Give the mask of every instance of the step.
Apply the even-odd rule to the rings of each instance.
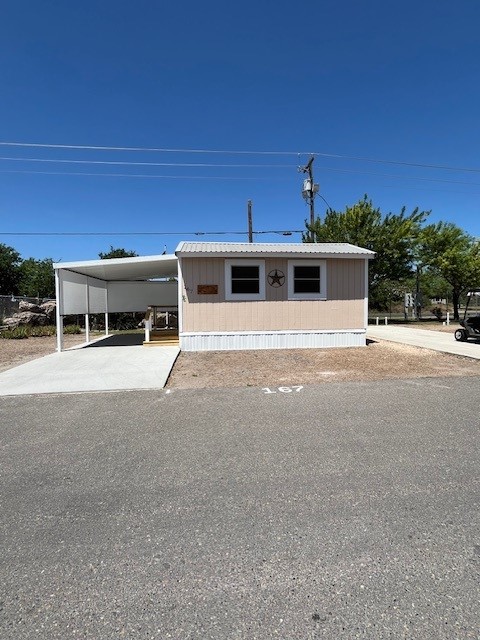
[[[175,346],[179,346],[179,340],[177,339],[171,339],[169,340],[166,339],[162,340],[157,340],[148,342],[144,341],[142,346],[155,347]]]

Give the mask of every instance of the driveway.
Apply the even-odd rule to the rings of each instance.
[[[401,327],[393,325],[369,325],[367,331],[367,337],[371,339],[380,339],[420,347],[475,359],[480,359],[480,342],[457,342],[454,338],[452,328],[452,333],[446,333],[437,331],[425,330],[407,327]]]
[[[108,337],[86,346],[48,355],[0,373],[0,396],[97,391],[160,389],[164,387],[174,363],[180,351],[178,347],[146,347],[142,345],[143,335],[139,334],[134,336],[117,335]]]

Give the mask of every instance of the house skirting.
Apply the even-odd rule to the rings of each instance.
[[[247,350],[268,349],[319,348],[358,347],[366,345],[366,329],[353,329],[351,330],[292,331],[267,331],[221,332],[180,333],[180,349],[185,351]]]

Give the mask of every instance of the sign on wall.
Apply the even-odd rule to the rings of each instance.
[[[218,294],[218,285],[214,285],[200,284],[201,285],[197,285],[197,294],[202,295],[209,295]]]

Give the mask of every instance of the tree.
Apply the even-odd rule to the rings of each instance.
[[[347,242],[376,252],[376,257],[369,263],[369,276],[370,298],[372,306],[384,309],[392,292],[398,289],[398,285],[411,275],[418,240],[422,225],[429,213],[416,208],[408,215],[404,206],[398,214],[389,213],[385,217],[378,208],[374,207],[366,194],[359,202],[341,212],[330,210],[326,213],[324,222],[317,218],[313,226],[307,225],[308,232],[313,231],[317,242]],[[309,241],[309,233],[303,235],[303,242]]]
[[[21,263],[19,269],[20,274],[19,293],[21,295],[32,297],[51,298],[55,298],[55,285],[53,263],[52,259],[48,258],[41,260],[37,260],[33,258],[28,258]]]
[[[20,254],[13,248],[4,244],[0,244],[0,295],[18,294],[18,289],[20,277],[19,268],[21,261]]]
[[[452,223],[439,222],[428,226],[422,230],[419,257],[422,263],[442,277],[448,282],[451,288],[454,311],[454,319],[459,321],[459,306],[460,296],[470,288],[480,287],[480,243],[470,236],[463,230]]]
[[[115,248],[110,244],[110,251],[104,253],[100,252],[98,256],[102,259],[124,258],[129,257],[136,257],[139,255],[135,251],[131,250],[127,250],[123,248]]]
[[[428,306],[428,300],[437,298],[451,300],[451,288],[449,283],[435,270],[421,263],[419,258],[418,264],[418,271],[410,278],[405,283],[405,291],[410,292],[415,292],[418,288],[421,293],[423,301],[422,306]]]

